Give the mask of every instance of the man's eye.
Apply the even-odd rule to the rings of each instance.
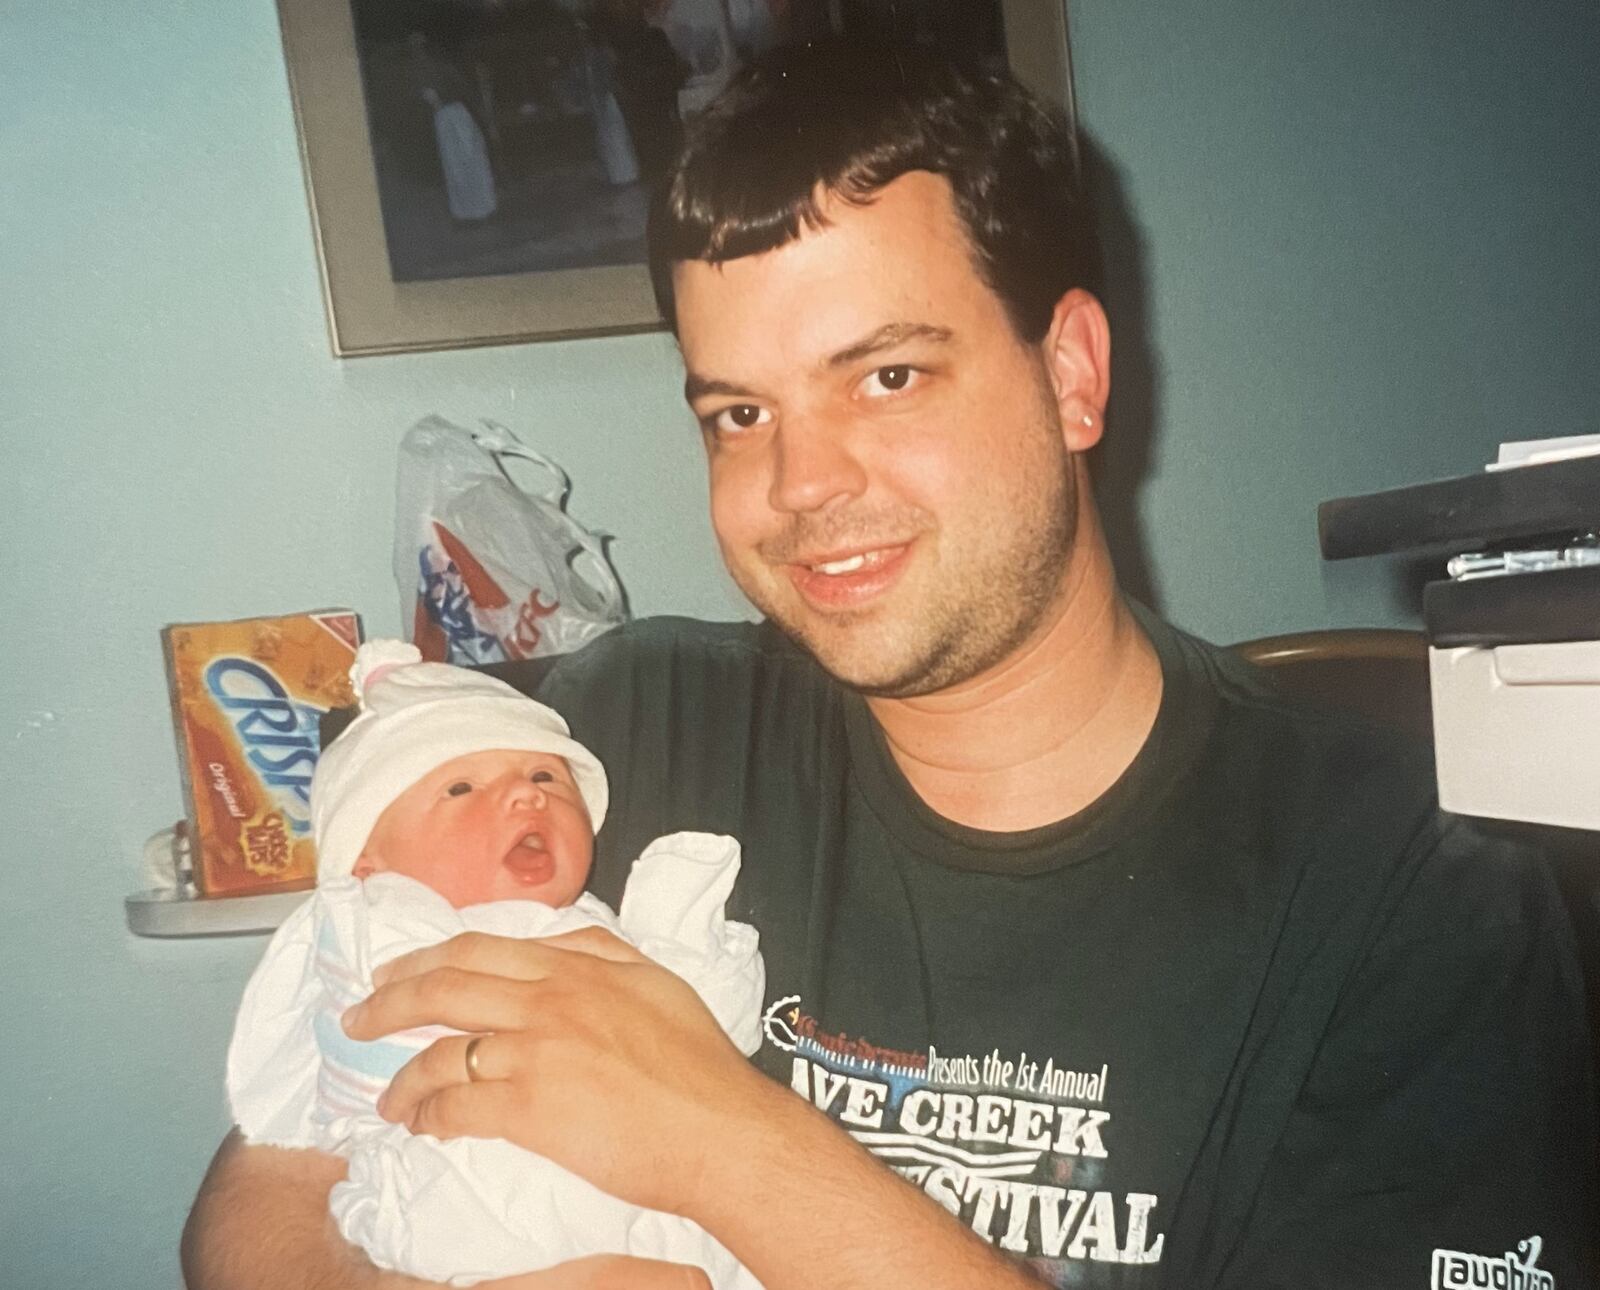
[[[718,433],[735,434],[772,421],[772,413],[759,405],[747,404],[728,406],[711,416],[710,425],[713,431]]]
[[[458,781],[449,785],[446,790],[447,795],[454,797],[458,797],[466,794],[472,792],[472,785],[466,781]]]
[[[864,382],[864,392],[870,397],[878,397],[883,395],[901,392],[912,386],[920,375],[916,369],[908,365],[892,365],[877,369],[868,375]]]

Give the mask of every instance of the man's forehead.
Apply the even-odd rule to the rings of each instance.
[[[870,353],[886,343],[919,338],[949,341],[961,330],[957,321],[975,290],[986,293],[945,180],[922,171],[896,179],[863,205],[834,196],[823,210],[824,222],[775,248],[722,262],[688,261],[674,265],[679,339],[693,376],[717,378],[725,364],[783,352],[785,364],[824,365],[855,352]]]

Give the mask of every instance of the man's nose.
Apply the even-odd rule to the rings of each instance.
[[[769,501],[778,512],[795,513],[820,510],[836,501],[860,496],[867,487],[867,474],[850,441],[846,428],[817,417],[802,421],[790,420],[781,426],[774,437],[774,459]]]

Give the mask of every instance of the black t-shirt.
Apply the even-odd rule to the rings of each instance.
[[[1585,1285],[1594,1221],[1594,1103],[1580,984],[1565,917],[1545,868],[1524,852],[1437,810],[1428,753],[1359,723],[1295,706],[1232,656],[1151,620],[1165,688],[1148,744],[1116,785],[1088,810],[1052,826],[1016,834],[983,833],[937,817],[903,780],[866,705],[769,626],[654,620],[618,630],[556,666],[541,690],[609,770],[612,810],[600,837],[594,888],[614,903],[628,864],[653,836],[686,828],[739,838],[745,861],[728,913],[758,928],[767,970],[766,1043],[756,1060],[991,1242],[1028,1259],[1053,1284],[1078,1287],[1425,1287]],[[827,1232],[796,1231],[796,1257]]]

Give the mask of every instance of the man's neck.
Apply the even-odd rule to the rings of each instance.
[[[1154,648],[1120,595],[1091,507],[1087,513],[1055,613],[1028,642],[993,669],[953,689],[911,699],[873,699],[868,703],[904,776],[932,810],[953,821],[988,831],[1022,831],[1070,818],[1101,797],[1136,758],[1153,726],[1162,691],[1162,674]]]

